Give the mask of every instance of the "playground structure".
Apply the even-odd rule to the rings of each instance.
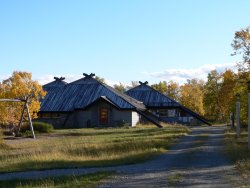
[[[35,135],[32,122],[29,110],[28,102],[29,104],[29,99],[30,98],[26,97],[23,99],[18,98],[16,99],[0,99],[0,102],[20,102],[24,103],[22,111],[22,113],[17,129],[15,133],[16,136],[19,135],[20,130],[24,119],[25,109],[28,115],[28,119],[31,133],[32,133],[32,137],[35,139],[36,138]]]

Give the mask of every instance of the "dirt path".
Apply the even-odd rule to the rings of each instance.
[[[203,187],[234,187],[247,186],[247,182],[244,182],[235,168],[224,155],[222,149],[222,144],[224,128],[222,127],[201,127],[197,128],[194,128],[191,134],[185,137],[167,153],[152,161],[139,165],[124,170],[121,175],[117,175],[113,180],[107,181],[100,186],[101,187],[144,187]]]
[[[14,179],[18,178],[31,179],[48,177],[53,176],[71,175],[73,174],[77,175],[91,173],[99,171],[114,171],[118,174],[113,179],[104,181],[99,187],[102,188],[116,187],[114,188],[125,187],[195,187],[237,187],[247,185],[247,182],[242,181],[241,177],[234,167],[223,153],[222,148],[223,133],[224,129],[223,127],[198,127],[193,129],[191,134],[183,138],[165,154],[145,163],[139,164],[113,167],[99,168],[64,169],[47,170],[41,171],[24,172],[0,174],[0,180]]]

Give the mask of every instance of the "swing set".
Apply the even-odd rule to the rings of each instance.
[[[15,132],[16,137],[18,135],[19,135],[20,130],[23,122],[24,120],[24,115],[25,111],[26,111],[28,115],[28,119],[31,133],[32,133],[32,137],[35,139],[36,138],[35,135],[32,122],[29,110],[28,102],[29,104],[29,99],[30,98],[26,97],[23,99],[19,98],[15,99],[0,99],[0,102],[21,102],[25,105],[23,105],[22,114],[16,131]]]

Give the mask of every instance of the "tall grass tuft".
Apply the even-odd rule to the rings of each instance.
[[[246,130],[243,130],[241,133],[240,138],[237,138],[235,131],[236,130],[229,129],[225,134],[225,142],[226,146],[225,149],[226,153],[231,160],[236,164],[236,166],[240,171],[244,178],[250,178],[250,152],[248,149],[248,135]]]

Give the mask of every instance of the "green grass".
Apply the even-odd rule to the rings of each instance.
[[[102,172],[97,172],[99,173],[87,174],[89,175],[75,176],[67,176],[59,177],[47,178],[35,180],[21,180],[15,179],[17,180],[0,181],[0,187],[9,188],[14,188],[12,187],[18,188],[45,187],[49,188],[51,187],[55,188],[72,187],[76,188],[87,187],[96,187],[100,181],[109,177],[113,174],[112,173]]]
[[[38,135],[36,140],[28,138],[20,138],[12,140],[4,140],[5,147],[0,147],[0,172],[22,171],[40,169],[63,168],[82,167],[105,166],[110,166],[124,164],[129,164],[141,162],[149,159],[166,151],[172,143],[176,141],[177,138],[186,134],[189,132],[188,127],[178,126],[166,126],[162,129],[152,126],[139,126],[135,128],[120,128],[92,129],[82,129],[56,130],[52,133],[48,134]]]
[[[247,147],[248,141],[248,135],[246,130],[242,130],[240,138],[237,138],[235,131],[236,130],[229,129],[225,134],[225,141],[226,147],[225,149],[226,153],[230,158],[236,165],[236,166],[240,171],[244,178],[250,178],[250,150],[248,150],[248,145]]]

